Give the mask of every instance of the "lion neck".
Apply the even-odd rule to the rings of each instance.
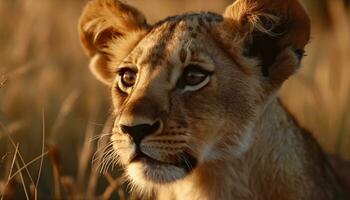
[[[290,175],[302,169],[303,151],[301,129],[293,119],[282,106],[277,98],[269,104],[248,133],[243,133],[242,138],[246,134],[250,134],[251,139],[247,140],[249,144],[242,144],[246,149],[241,152],[239,156],[236,155],[237,147],[233,147],[231,138],[226,138],[224,143],[219,144],[217,148],[222,148],[222,154],[221,158],[215,161],[205,163],[198,167],[186,178],[170,186],[162,188],[159,193],[159,199],[168,199],[171,193],[175,199],[245,199],[253,200],[257,199],[273,198],[267,194],[265,198],[261,198],[261,194],[267,191],[274,194],[283,192],[283,186]],[[292,180],[288,180],[288,184],[292,184]]]

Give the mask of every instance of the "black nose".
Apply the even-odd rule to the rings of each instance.
[[[121,128],[124,133],[130,135],[133,139],[136,145],[139,145],[143,138],[154,133],[158,130],[160,126],[160,122],[158,121],[151,125],[147,124],[143,124],[132,126],[121,125]]]

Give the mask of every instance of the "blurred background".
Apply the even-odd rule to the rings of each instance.
[[[0,199],[108,199],[112,197],[128,198],[118,178],[118,172],[103,175],[91,170],[91,159],[97,147],[97,135],[108,133],[108,119],[112,110],[108,89],[93,78],[88,69],[88,60],[81,50],[77,32],[78,19],[86,0],[0,0],[0,180]],[[312,39],[307,48],[307,56],[299,73],[286,83],[281,93],[283,101],[297,118],[303,126],[311,130],[326,152],[350,161],[350,18],[349,0],[302,0],[312,19]],[[231,4],[233,0],[124,0],[144,12],[149,22],[153,23],[168,16],[188,11],[208,10],[221,13],[227,5]]]

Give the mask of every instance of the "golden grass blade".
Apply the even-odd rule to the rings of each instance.
[[[74,104],[78,98],[79,96],[79,92],[76,90],[75,90],[66,98],[61,106],[60,110],[56,118],[52,128],[50,132],[49,133],[50,141],[52,144],[55,139],[57,132],[64,122],[64,120],[66,117],[70,112]]]
[[[102,199],[105,200],[111,199],[113,193],[119,189],[122,184],[121,180],[119,178],[113,179],[113,178],[110,174],[106,173],[108,174],[105,174],[106,179],[107,179],[110,185],[107,187],[102,196]]]
[[[41,154],[44,154],[45,148],[45,134],[46,136],[45,127],[45,113],[43,108],[42,113],[42,147]],[[37,189],[39,185],[40,178],[43,165],[43,163],[44,157],[42,157],[40,161],[40,164],[37,178],[34,192],[34,199],[36,200],[38,198]]]
[[[11,161],[11,165],[7,180],[6,181],[5,185],[3,191],[4,189],[4,192],[1,197],[1,200],[3,200],[4,196],[6,192],[6,188],[12,178],[11,177],[12,172],[16,159],[18,151],[19,145],[20,144],[17,144],[15,150],[12,162]]]
[[[37,200],[38,199],[37,192],[37,187],[33,184],[31,183],[29,187],[30,189],[31,198],[29,199]]]
[[[54,186],[54,191],[55,199],[58,200],[62,199],[61,190],[61,177],[62,179],[61,170],[61,165],[58,150],[53,146],[49,146],[49,157],[50,157],[53,169]]]
[[[0,160],[3,161],[6,159],[9,154],[9,152],[6,152],[1,158]]]
[[[6,126],[6,130],[3,131],[7,131],[3,134],[0,134],[0,139],[3,139],[1,138],[7,135],[10,135],[15,133],[23,128],[25,124],[23,121],[16,121],[18,122],[14,122]],[[2,129],[0,129],[0,133],[2,133]]]
[[[0,89],[4,87],[8,80],[6,76],[4,75],[2,75],[0,81]]]
[[[337,69],[330,71],[336,71],[332,73],[334,82],[339,84],[336,84],[337,90],[337,94],[333,96],[336,100],[338,107],[338,116],[336,132],[335,153],[341,156],[343,147],[345,147],[345,143],[347,134],[346,133],[347,119],[349,116],[350,111],[349,107],[350,99],[350,78],[349,76],[350,72],[348,56],[348,52],[350,51],[350,16],[346,9],[343,2],[339,1],[328,1],[329,11],[334,29],[335,43],[336,41],[338,45],[339,53],[337,54],[338,64],[334,66]]]
[[[21,181],[24,192],[27,200],[28,200],[30,199],[28,195],[27,189],[25,183],[22,172],[20,171],[19,174]],[[20,169],[20,166],[16,158],[16,162],[15,162],[18,170],[19,169]]]
[[[68,197],[66,197],[73,200],[78,199],[82,199],[82,197],[78,198],[79,195],[80,197],[80,193],[77,189],[77,187],[75,181],[72,177],[67,176],[63,176],[60,180],[61,183],[63,188],[65,191]]]
[[[95,127],[92,123],[88,123],[86,130],[83,146],[80,152],[80,156],[78,168],[78,181],[77,179],[78,186],[80,189],[80,191],[83,191],[85,187],[85,180],[86,172],[90,162],[89,162],[91,159],[93,151],[92,143],[88,141],[92,138],[95,133]],[[93,113],[90,121],[95,121],[96,117],[96,112]]]
[[[4,88],[10,81],[10,80],[14,80],[20,76],[21,76],[27,73],[33,66],[30,62],[19,67],[16,67],[14,70],[6,72],[7,73],[0,74],[0,89]]]
[[[16,145],[10,134],[10,133],[5,125],[0,122],[0,128],[1,128],[3,133],[7,136],[11,144],[15,149],[16,147]],[[28,169],[26,168],[25,167],[26,171],[26,172],[32,184],[34,184],[34,181]],[[23,157],[19,151],[18,150],[18,155],[20,159],[22,165],[25,165],[25,161],[24,161]]]
[[[41,159],[48,154],[48,151],[45,151],[47,152],[43,152],[45,153],[35,158],[29,162],[27,163],[19,169],[14,173],[13,174],[10,178],[11,179],[13,178],[18,174],[24,169],[25,169],[32,164]]]

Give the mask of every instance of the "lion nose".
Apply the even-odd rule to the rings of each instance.
[[[136,145],[139,145],[141,142],[145,137],[154,133],[157,132],[161,125],[160,121],[157,121],[151,125],[149,124],[141,124],[133,126],[122,125],[120,126],[122,131],[126,134],[130,136],[132,138]]]

